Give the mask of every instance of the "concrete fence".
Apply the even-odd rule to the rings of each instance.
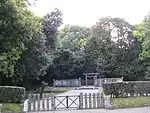
[[[80,78],[78,79],[69,79],[57,80],[53,80],[53,86],[56,87],[80,87],[81,85],[81,79]]]
[[[116,82],[122,82],[123,80],[122,76],[121,78],[104,78],[98,79],[94,81],[94,86],[100,86],[101,87],[103,83]]]
[[[26,104],[27,108],[26,110],[29,112],[47,111],[51,111],[63,109],[90,109],[103,108],[107,107],[108,103],[110,103],[110,102],[105,100],[103,96],[103,94],[97,93],[84,93],[86,94],[80,93],[80,95],[75,95],[63,96],[59,96],[47,94],[43,94],[42,98],[41,99],[39,94],[35,94],[29,95],[28,103]]]

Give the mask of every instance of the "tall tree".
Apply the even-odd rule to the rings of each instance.
[[[114,54],[115,54],[113,50],[113,49],[115,50],[114,42],[112,41],[110,36],[108,32],[105,30],[101,28],[103,27],[96,25],[91,28],[92,32],[92,35],[87,44],[86,49],[86,61],[85,65],[87,72],[97,72],[101,73],[101,76],[106,75],[108,76],[111,72],[112,75],[113,73],[112,74],[114,67],[115,69],[115,64],[116,58]]]
[[[144,21],[140,24],[135,26],[136,30],[134,33],[134,34],[138,39],[140,43],[141,47],[141,53],[139,58],[140,62],[140,64],[142,64],[145,70],[145,73],[142,75],[145,75],[145,79],[150,79],[150,49],[149,51],[150,47],[150,34],[149,29],[150,31],[150,25],[149,27],[150,23],[150,14],[149,14],[146,16],[145,17]]]
[[[125,75],[124,73],[127,73],[127,72],[123,70],[128,70],[129,66],[129,63],[134,62],[137,58],[138,57],[140,52],[140,48],[138,40],[132,34],[133,30],[133,26],[132,26],[127,22],[123,19],[118,18],[104,17],[106,18],[101,18],[97,23],[93,29],[93,35],[88,45],[89,47],[87,48],[88,52],[86,52],[87,54],[87,59],[92,60],[88,63],[89,65],[91,61],[93,61],[95,62],[91,64],[91,67],[94,67],[95,71],[99,72],[103,74],[107,77],[120,77]],[[129,75],[129,71],[128,73],[126,75]]]
[[[51,66],[49,74],[51,72],[55,78],[76,78],[80,76],[82,74],[84,61],[84,47],[86,43],[88,35],[89,35],[90,30],[88,28],[84,27],[76,26],[71,26],[67,25],[62,29],[60,30],[59,37],[57,44],[57,51],[55,55],[56,56],[54,60],[54,64]]]
[[[28,47],[28,49],[24,52],[23,53],[21,58],[16,66],[16,74],[19,76],[23,76],[20,78],[24,80],[24,84],[27,84],[29,81],[34,80],[40,80],[40,77],[46,75],[46,72],[48,68],[52,62],[54,57],[53,54],[55,47],[55,41],[57,37],[57,31],[62,22],[61,16],[61,12],[57,9],[46,15],[43,19],[43,26],[41,31],[38,31],[40,32],[33,37],[36,37],[32,41]],[[15,80],[15,82],[17,82],[19,81],[18,76]]]
[[[14,69],[16,62],[20,57],[20,56],[22,53],[27,47],[30,42],[33,38],[34,34],[35,34],[39,31],[41,24],[41,20],[37,17],[30,11],[27,8],[27,0],[1,0],[0,3],[0,45],[0,58],[1,56],[0,70],[1,78],[2,76],[7,77],[12,77],[13,74],[14,76]]]

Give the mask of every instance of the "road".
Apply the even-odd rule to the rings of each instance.
[[[93,93],[97,93],[101,90],[99,89],[94,89],[94,87],[90,86],[88,87],[80,87],[80,88],[75,90],[74,88],[74,90],[70,90],[70,91],[57,95],[60,96],[65,96],[76,95],[80,95],[80,93],[84,93],[82,94],[88,93],[86,94]],[[92,88],[93,88],[93,89],[92,90]]]
[[[104,109],[96,109],[82,110],[69,110],[55,111],[43,112],[46,113],[150,113],[150,107],[142,107],[140,108],[133,108],[119,109],[112,110]],[[44,113],[42,112],[33,112],[36,113]]]

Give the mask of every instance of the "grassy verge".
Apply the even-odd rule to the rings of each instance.
[[[61,87],[47,87],[44,89],[44,93],[56,93],[54,94],[66,92],[70,90],[71,90],[71,88],[67,88],[63,87],[65,88]],[[40,88],[35,89],[37,90],[27,91],[27,93],[40,93]]]
[[[22,112],[22,108],[20,104],[7,103],[3,103],[2,106],[1,110],[2,112],[3,113],[10,112],[17,113],[21,113]]]
[[[125,108],[140,107],[144,107],[146,105],[150,105],[150,97],[144,97],[140,96],[142,97],[135,97],[121,98],[113,98],[111,99],[112,105],[112,107],[117,108]]]
[[[47,87],[44,89],[44,93],[61,93],[66,92],[70,90],[72,89],[70,88],[63,88],[57,87],[59,88],[55,87],[57,88],[51,87]]]

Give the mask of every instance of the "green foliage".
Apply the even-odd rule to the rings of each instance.
[[[96,25],[91,28],[92,35],[87,44],[86,49],[86,61],[87,61],[85,66],[89,72],[97,72],[101,73],[101,76],[110,77],[122,77],[122,76],[126,79],[132,78],[129,80],[134,80],[137,76],[137,68],[140,68],[136,60],[138,57],[140,52],[140,48],[138,40],[132,35],[133,29],[133,25],[132,27],[129,23],[122,19],[118,18],[104,17],[106,18],[101,18],[97,23]]]
[[[135,94],[142,94],[143,95],[147,93],[147,94],[150,93],[150,81],[132,81],[127,83],[129,83],[129,84],[133,89],[131,90],[133,90]]]
[[[128,96],[125,94],[129,91],[127,90],[130,90],[130,87],[129,87],[127,82],[115,82],[117,83],[113,82],[111,83],[107,83],[103,84],[103,89],[105,94],[108,95],[114,95],[116,97],[123,97]]]
[[[26,9],[27,7],[26,0],[6,0],[4,1],[0,1],[0,33],[1,31],[0,38],[0,55],[2,58],[0,65],[0,73],[6,75],[4,76],[11,77],[14,73],[14,67],[16,62],[20,57],[21,53],[26,49],[27,45],[33,38],[34,34],[36,34],[39,29],[41,25],[41,20],[28,10]]]
[[[22,106],[20,104],[16,104],[10,103],[12,104],[8,103],[6,103],[4,104],[3,102],[2,107],[2,111],[1,109],[2,113],[7,113],[11,112],[16,113],[21,113],[22,111]]]
[[[150,70],[150,50],[149,52],[150,46],[149,47],[150,43],[150,37],[149,39],[150,35],[150,30],[149,32],[150,26],[149,27],[150,23],[150,17],[149,13],[146,17],[145,15],[145,18],[143,22],[141,24],[135,25],[135,29],[136,27],[134,34],[138,39],[138,40],[140,43],[141,49],[140,47],[141,52],[139,58],[141,62],[141,63],[145,69],[144,74],[146,79],[149,79],[150,73],[149,68]]]
[[[61,11],[58,9],[56,9],[50,13],[48,13],[48,14],[44,16],[43,21],[43,32],[45,35],[47,39],[46,41],[47,41],[46,43],[47,49],[55,48],[55,44],[57,40],[58,30],[58,26],[59,28],[62,23],[62,16],[61,18],[62,14]]]
[[[61,13],[59,10],[55,10],[45,16],[44,15],[42,31],[34,35],[35,38],[32,41],[28,46],[28,49],[22,53],[21,58],[19,59],[15,68],[15,71],[17,76],[13,78],[13,79],[16,85],[24,80],[24,86],[29,85],[28,82],[29,81],[36,80],[40,80],[40,77],[46,75],[46,72],[49,67],[52,63],[54,56],[53,54],[54,50],[55,41],[57,37],[57,32],[58,28],[62,22],[61,17]]]
[[[84,47],[83,46],[81,43],[86,41],[84,40],[89,37],[90,33],[90,30],[89,29],[85,27],[75,26],[65,26],[65,28],[61,30],[60,34],[59,35],[59,39],[58,41],[60,45],[58,45],[58,47],[63,49],[67,49],[73,52],[77,52]]]
[[[21,87],[9,86],[0,86],[0,102],[3,103],[22,103],[24,100],[25,95],[26,91],[25,93],[25,88]]]
[[[144,57],[148,57],[149,59],[150,53],[150,37],[149,39],[150,35],[150,31],[149,33],[150,25],[150,15],[147,15],[145,18],[144,22],[145,34],[145,41],[144,39],[142,46],[143,44],[143,49],[142,54],[143,52]]]
[[[133,33],[134,36],[137,37],[137,38],[140,43],[144,43],[143,42],[145,39],[145,34],[144,27],[144,23],[140,23],[142,24],[137,24],[135,25],[135,29]]]
[[[55,57],[53,61],[53,65],[50,67],[49,72],[52,76],[53,74],[53,78],[58,78],[56,77],[63,78],[77,78],[82,75],[83,67],[85,61],[84,57],[85,53],[84,52],[84,48],[88,40],[87,39],[88,35],[89,37],[89,32],[90,32],[88,28],[84,27],[76,26],[71,26],[67,25],[60,31],[57,43],[57,50],[55,54]]]
[[[28,50],[24,51],[21,56],[21,58],[22,59],[18,60],[16,67],[15,66],[16,77],[13,78],[13,79],[15,83],[15,84],[19,83],[23,81],[23,82],[25,86],[26,85],[27,85],[29,80],[33,80],[35,79],[39,80],[40,75],[41,76],[44,76],[46,74],[46,70],[48,66],[49,66],[52,61],[52,57],[53,58],[51,54],[49,53],[47,53],[47,49],[45,45],[46,41],[44,35],[41,35],[41,36],[32,42],[30,46],[29,45]],[[24,81],[22,80],[26,80]]]
[[[140,94],[142,95],[150,93],[150,82],[148,81],[131,81],[129,82],[120,82],[114,83],[116,82],[112,83],[107,83],[103,84],[104,93],[107,95],[114,95],[116,97],[127,97],[129,92],[131,95],[136,94]]]
[[[96,72],[100,72],[102,74],[107,74],[111,73],[111,72],[110,68],[111,69],[113,68],[115,64],[115,59],[113,51],[112,53],[113,42],[111,40],[110,36],[109,36],[107,31],[103,29],[99,26],[97,25],[92,28],[92,33],[93,33],[91,38],[89,40],[87,44],[85,52],[86,54],[86,61],[87,61],[85,66],[88,66],[86,67],[89,72],[96,71]]]
[[[140,107],[145,107],[145,105],[149,105],[150,103],[150,97],[145,97],[139,96],[141,97],[135,97],[121,98],[113,98],[111,99],[112,107],[115,108],[125,108]]]
[[[95,25],[90,28],[79,26],[73,26],[67,25],[62,29],[58,32],[58,28],[62,23],[62,14],[60,10],[56,9],[42,18],[37,17],[29,10],[30,5],[32,4],[30,0],[1,0],[0,3],[0,71],[0,84],[4,85],[8,84],[19,85],[24,86],[29,88],[33,84],[40,84],[42,80],[48,82],[52,85],[52,79],[59,78],[75,78],[82,77],[83,73],[88,72],[99,72],[101,77],[124,77],[124,80],[141,80],[150,79],[150,38],[150,16],[149,14],[146,16],[144,21],[140,24],[133,26],[123,19],[118,18],[106,17],[100,19]]]

